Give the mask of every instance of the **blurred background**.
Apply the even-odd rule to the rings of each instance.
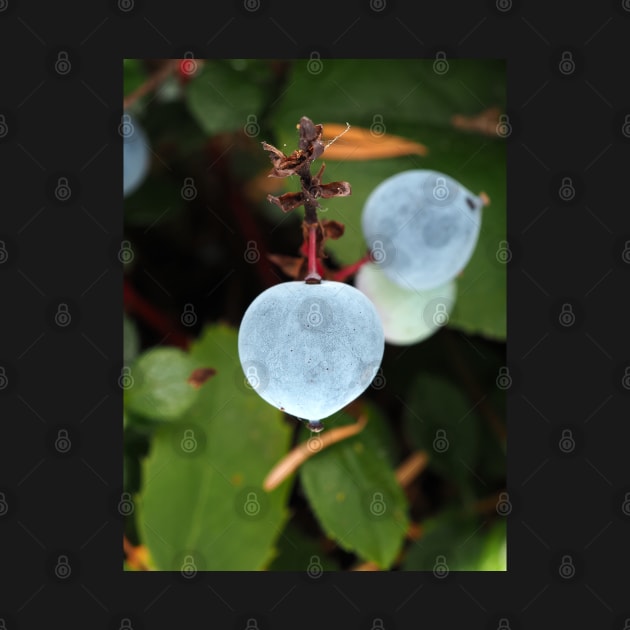
[[[505,62],[498,60],[431,59],[423,60],[362,60],[322,59],[314,52],[309,59],[291,60],[124,60],[124,111],[119,128],[124,148],[124,239],[117,255],[124,267],[124,362],[118,382],[124,390],[124,486],[119,509],[125,516],[125,570],[179,570],[186,578],[204,570],[296,570],[316,579],[327,570],[432,570],[438,578],[454,570],[506,570],[505,516],[512,510],[505,488],[506,460],[505,393],[512,381],[506,365],[506,263],[512,257],[506,240],[506,186],[505,139],[511,131],[506,115]],[[367,418],[364,429],[312,455],[270,491],[263,486],[267,474],[285,455],[312,435],[299,422],[265,403],[245,382],[236,347],[238,324],[251,301],[268,287],[290,279],[302,244],[302,207],[286,215],[265,197],[299,189],[297,178],[268,178],[272,166],[262,140],[289,154],[297,148],[297,124],[303,115],[324,126],[324,141],[330,141],[350,125],[351,130],[332,144],[314,166],[327,165],[323,182],[346,181],[352,185],[352,196],[322,200],[321,217],[345,224],[344,236],[327,242],[326,272],[352,284],[354,267],[368,249],[361,233],[361,212],[367,196],[386,177],[411,168],[444,171],[476,194],[485,193],[491,201],[483,210],[481,232],[473,257],[457,280],[457,299],[447,324],[424,341],[406,346],[386,344],[384,361],[372,385],[356,403],[325,422],[325,433]]]

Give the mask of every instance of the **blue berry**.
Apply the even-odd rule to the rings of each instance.
[[[424,290],[438,287],[455,278],[471,258],[479,237],[483,200],[448,175],[430,170],[410,170],[392,176],[380,183],[372,192],[366,201],[362,216],[362,230],[375,262],[392,282],[406,289]]]
[[[131,114],[125,114],[119,129],[124,141],[123,154],[123,194],[125,198],[132,193],[142,184],[149,170],[150,159],[149,144],[148,137],[138,121]]]
[[[248,385],[270,404],[303,420],[311,420],[315,430],[322,428],[318,421],[327,418],[357,398],[371,383],[380,365],[384,350],[384,335],[378,315],[370,300],[354,287],[340,282],[326,281],[316,284],[294,281],[275,285],[258,296],[249,306],[240,325],[238,340],[239,356]]]

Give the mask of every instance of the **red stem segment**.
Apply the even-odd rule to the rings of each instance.
[[[305,282],[309,284],[317,284],[321,282],[321,277],[317,269],[317,231],[318,225],[316,224],[309,225],[308,240],[308,272],[305,278]]]
[[[190,339],[179,331],[177,325],[167,316],[163,314],[141,296],[136,291],[129,281],[125,278],[123,288],[123,297],[124,307],[127,312],[136,316],[155,332],[165,337],[170,337],[169,341],[171,345],[186,349],[190,343]]]
[[[343,282],[348,278],[352,276],[366,263],[371,262],[371,258],[369,254],[367,254],[362,258],[358,260],[358,261],[339,270],[334,273],[333,278],[334,281]]]

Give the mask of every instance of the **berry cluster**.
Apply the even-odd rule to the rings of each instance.
[[[448,175],[430,170],[411,170],[396,174],[380,183],[372,192],[366,201],[362,216],[362,232],[370,249],[372,261],[360,268],[355,279],[355,285],[373,301],[382,320],[386,341],[393,344],[405,345],[419,342],[447,323],[456,298],[456,286],[455,279],[468,263],[478,242],[481,224],[481,212],[485,199],[474,194]]]

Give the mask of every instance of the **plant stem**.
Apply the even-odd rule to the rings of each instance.
[[[317,284],[321,283],[321,277],[317,270],[317,234],[319,226],[317,215],[317,211],[318,203],[312,193],[314,189],[312,177],[310,170],[310,161],[306,161],[298,171],[305,200],[304,204],[305,212],[304,222],[308,225],[308,271],[305,281],[308,284]]]
[[[169,60],[164,63],[162,67],[149,76],[145,82],[123,99],[123,109],[126,110],[141,98],[152,91],[156,90],[165,80],[175,72],[179,64],[179,60]]]
[[[309,224],[308,243],[308,272],[305,278],[305,282],[308,284],[317,284],[321,283],[321,277],[317,270],[317,232],[318,226],[316,222],[315,224]]]
[[[333,280],[337,281],[342,282],[353,275],[365,264],[371,262],[371,258],[369,254],[367,254],[358,261],[339,270],[333,275]]]

